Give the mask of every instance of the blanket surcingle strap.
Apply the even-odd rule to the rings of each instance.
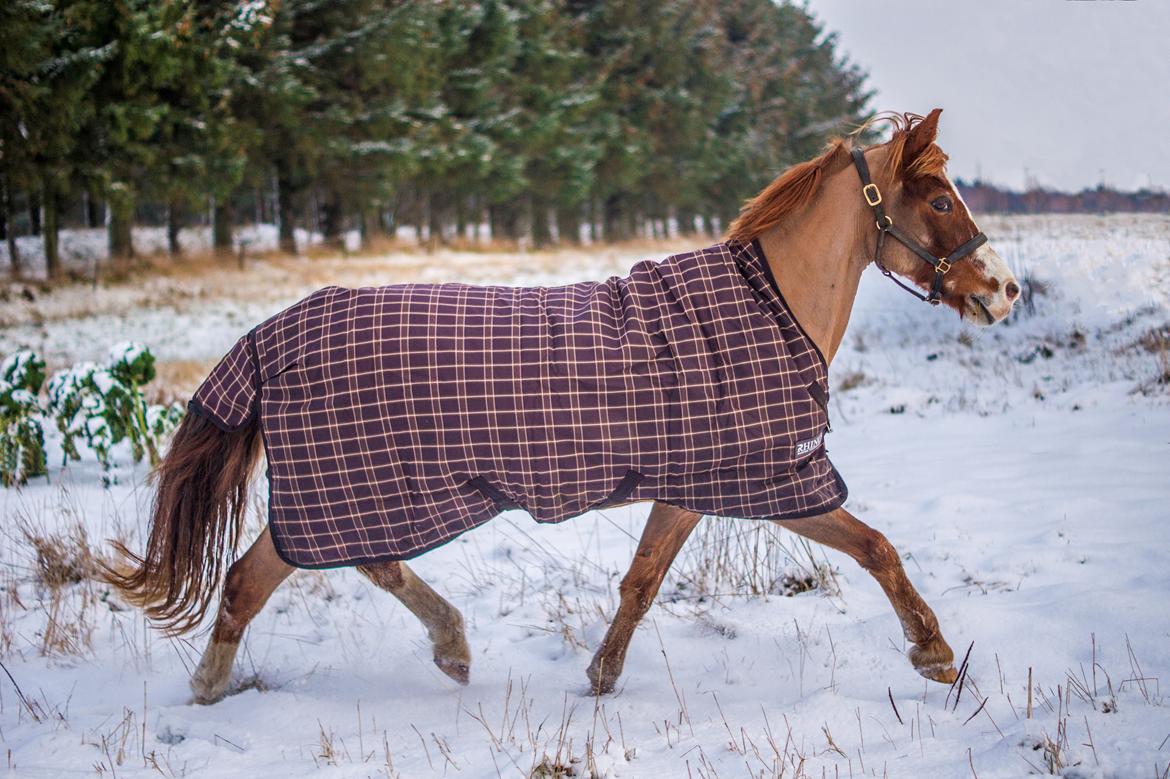
[[[758,245],[731,242],[657,261],[639,262],[626,277],[554,287],[473,286],[455,283],[323,289],[269,319],[241,338],[198,389],[189,407],[225,430],[237,430],[258,416],[268,459],[269,523],[278,554],[293,566],[319,568],[412,558],[512,508],[522,508],[539,522],[559,522],[591,509],[633,500],[658,500],[704,514],[757,519],[791,519],[825,513],[843,504],[847,489],[824,452],[828,393],[826,361],[790,313]]]

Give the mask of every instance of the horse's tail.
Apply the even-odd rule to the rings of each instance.
[[[171,636],[189,631],[200,623],[223,576],[227,557],[234,550],[242,532],[250,478],[261,449],[258,422],[255,415],[238,430],[228,433],[198,413],[188,413],[183,419],[162,462],[155,471],[158,487],[153,505],[150,532],[145,553],[139,557],[119,542],[112,543],[121,560],[103,565],[102,578],[117,588],[127,600],[143,608],[147,616]]]

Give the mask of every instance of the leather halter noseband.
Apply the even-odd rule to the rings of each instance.
[[[853,148],[851,154],[863,186],[862,193],[867,204],[873,209],[878,235],[873,261],[883,274],[905,290],[922,300],[936,306],[941,302],[943,277],[950,270],[952,263],[970,254],[989,240],[981,231],[949,253],[946,257],[936,258],[909,235],[894,225],[893,221],[882,206],[882,196],[877,186],[872,181],[862,149]],[[881,262],[881,254],[887,233],[904,245],[935,270],[935,275],[929,295],[924,295],[898,280]]]

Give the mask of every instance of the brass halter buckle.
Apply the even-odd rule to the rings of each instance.
[[[937,273],[944,274],[944,275],[949,271],[951,267],[951,263],[944,258],[938,258],[938,262],[935,267]]]
[[[882,203],[882,197],[879,189],[875,184],[869,183],[863,187],[862,192],[867,204],[871,207],[876,207]]]

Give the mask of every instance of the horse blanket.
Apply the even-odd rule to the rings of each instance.
[[[322,289],[256,327],[235,345],[198,389],[189,407],[228,432],[258,420],[267,454],[270,528],[277,550],[292,566],[316,568],[410,559],[508,510],[521,507],[539,522],[558,522],[591,509],[633,500],[659,500],[700,513],[753,519],[789,519],[821,514],[843,504],[847,489],[824,452],[828,394],[826,361],[789,311],[758,244],[729,243],[638,264],[625,277],[553,287],[474,286],[456,283]]]

